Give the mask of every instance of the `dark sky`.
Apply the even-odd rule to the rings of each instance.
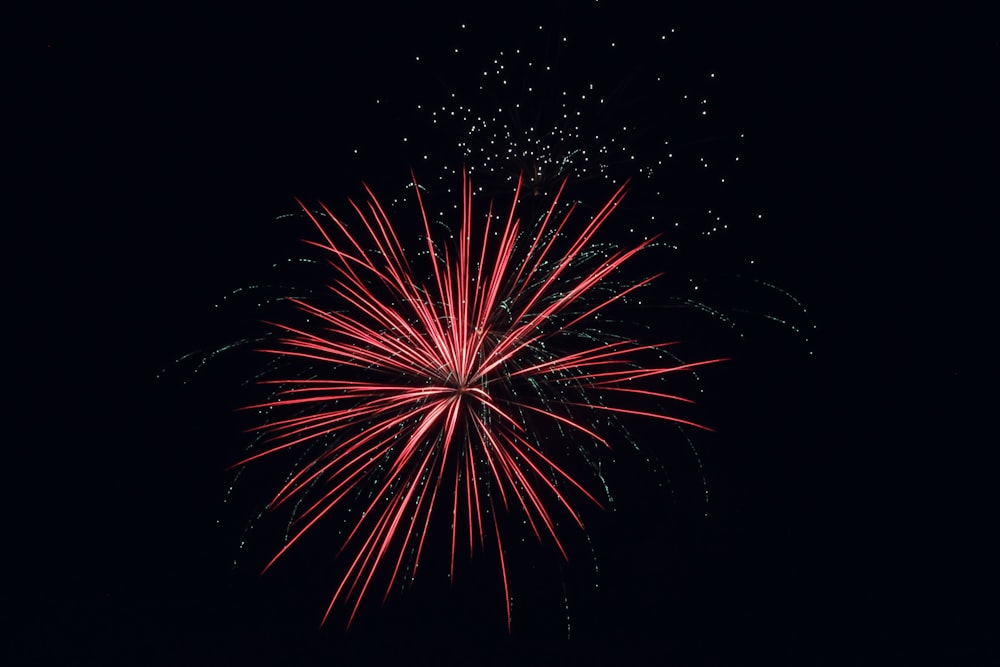
[[[996,412],[993,245],[996,205],[997,42],[983,16],[774,6],[732,11],[710,3],[657,13],[638,2],[599,8],[514,2],[492,17],[476,5],[215,11],[162,7],[42,8],[24,19],[6,50],[14,75],[9,85],[10,283],[11,434],[8,628],[14,664],[272,664],[439,663],[758,664],[767,656],[791,664],[871,664],[918,649],[986,663],[996,589],[989,550]],[[340,205],[366,180],[389,190],[406,178],[409,158],[397,137],[426,130],[413,106],[439,97],[466,69],[413,69],[414,53],[440,54],[466,19],[474,26],[467,53],[474,66],[539,23],[582,35],[632,35],[676,27],[680,44],[666,70],[679,80],[718,71],[712,102],[723,137],[747,132],[739,151],[753,166],[739,176],[734,212],[764,210],[769,223],[717,246],[701,245],[687,263],[722,269],[750,254],[761,259],[759,276],[788,290],[806,306],[810,340],[749,320],[742,343],[711,330],[703,347],[725,347],[733,370],[711,371],[705,412],[720,433],[699,442],[711,496],[706,519],[681,472],[672,497],[650,474],[623,467],[620,506],[592,521],[601,570],[599,590],[577,564],[564,567],[576,642],[564,645],[562,591],[539,591],[507,639],[490,557],[478,557],[455,587],[427,582],[368,610],[352,630],[316,626],[333,579],[320,542],[295,567],[258,577],[253,563],[231,567],[246,516],[223,504],[232,464],[246,442],[232,409],[244,403],[240,362],[225,361],[193,383],[172,360],[257,326],[253,310],[213,308],[228,291],[268,279],[271,262],[300,253],[301,226],[291,230],[274,221],[300,198]],[[648,122],[664,104],[652,94],[634,113]],[[620,62],[583,61],[611,81]],[[547,562],[545,549],[525,549],[525,558]],[[543,565],[526,580],[547,578]]]

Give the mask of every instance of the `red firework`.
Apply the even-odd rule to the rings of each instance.
[[[509,210],[501,217],[490,208],[474,240],[472,186],[463,174],[461,229],[452,249],[435,243],[419,189],[414,182],[431,270],[419,281],[387,214],[369,188],[365,207],[350,202],[364,230],[359,236],[321,204],[326,220],[302,206],[320,233],[334,277],[328,287],[337,300],[336,311],[291,298],[313,323],[308,328],[277,325],[283,333],[277,346],[263,351],[305,364],[309,377],[269,380],[279,388],[268,401],[251,407],[293,409],[295,415],[259,426],[271,445],[236,465],[298,446],[318,446],[271,500],[270,509],[311,494],[295,521],[297,528],[265,570],[333,509],[357,501],[361,488],[369,489],[363,509],[340,550],[351,547],[351,559],[324,615],[324,623],[338,600],[351,604],[350,624],[379,571],[387,578],[386,596],[400,576],[414,576],[433,514],[451,513],[451,576],[460,541],[470,546],[496,538],[510,626],[510,598],[503,537],[497,517],[498,508],[522,514],[538,539],[551,539],[565,558],[567,554],[556,530],[553,512],[567,512],[582,529],[581,516],[566,497],[569,486],[594,503],[601,504],[526,427],[548,421],[579,447],[609,447],[607,439],[586,421],[597,413],[646,417],[703,428],[691,421],[627,405],[642,400],[691,401],[644,386],[652,379],[719,360],[641,366],[637,357],[660,350],[671,343],[647,345],[605,335],[589,324],[607,307],[656,278],[621,285],[608,278],[654,238],[629,249],[606,249],[594,237],[625,195],[622,185],[582,229],[567,229],[575,207],[561,205],[562,188],[525,232],[519,214],[520,182]]]

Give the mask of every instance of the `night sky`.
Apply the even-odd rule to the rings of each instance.
[[[735,12],[710,2],[653,11],[642,3],[511,3],[498,7],[450,4],[222,11],[163,7],[42,8],[12,25],[20,33],[8,43],[8,287],[8,511],[4,664],[240,665],[463,664],[877,664],[915,652],[952,658],[939,664],[987,664],[996,625],[994,456],[997,410],[994,239],[997,220],[997,39],[982,16],[769,5]],[[366,604],[350,631],[340,618],[318,627],[337,574],[336,541],[312,540],[285,567],[257,576],[282,534],[270,527],[244,533],[245,521],[268,500],[280,475],[252,477],[225,503],[251,418],[233,411],[252,397],[253,355],[224,356],[201,373],[176,360],[261,331],[252,298],[227,300],[233,289],[278,281],[272,264],[308,254],[294,197],[344,211],[365,180],[389,200],[402,194],[411,167],[430,174],[437,159],[460,168],[448,133],[416,110],[463,88],[500,48],[551,44],[561,33],[602,44],[562,66],[562,83],[627,81],[635,69],[706,94],[712,119],[702,126],[675,97],[634,84],[601,123],[631,122],[668,132],[681,154],[656,200],[638,179],[631,215],[652,232],[659,220],[700,220],[693,212],[704,200],[719,208],[732,228],[710,239],[690,234],[665,269],[664,291],[719,276],[746,275],[787,289],[808,312],[750,289],[724,288],[712,293],[738,316],[737,331],[666,308],[640,313],[658,333],[687,340],[691,355],[733,357],[704,375],[696,416],[718,432],[694,437],[702,468],[681,441],[654,471],[626,453],[608,478],[618,499],[612,511],[587,514],[593,552],[576,532],[571,563],[561,565],[548,544],[512,547],[522,586],[508,637],[495,558],[488,551],[466,561],[454,586],[428,568],[410,591]],[[711,156],[740,155],[725,189],[712,188],[683,161],[703,149]],[[660,31],[672,37],[661,63],[604,55],[608,37],[629,47]],[[448,58],[451,43],[462,44],[463,59]]]

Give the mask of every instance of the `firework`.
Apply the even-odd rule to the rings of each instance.
[[[691,402],[660,387],[665,376],[719,360],[682,364],[665,350],[672,343],[646,343],[607,334],[600,320],[605,312],[656,278],[621,281],[621,266],[655,241],[652,237],[625,249],[598,242],[599,231],[626,195],[623,185],[594,213],[583,218],[561,199],[562,189],[542,208],[521,202],[523,182],[519,182],[509,209],[475,214],[471,181],[463,174],[459,229],[451,238],[436,239],[416,179],[413,188],[424,230],[420,254],[409,253],[389,215],[370,190],[364,204],[352,204],[357,222],[349,224],[322,205],[318,212],[302,206],[322,239],[313,243],[325,253],[330,268],[329,303],[290,299],[306,317],[302,326],[277,325],[277,343],[262,350],[283,361],[288,374],[268,381],[275,393],[254,407],[270,415],[258,428],[266,445],[238,465],[296,448],[309,452],[269,503],[271,510],[290,503],[296,506],[293,532],[265,570],[335,509],[352,506],[356,516],[339,551],[347,565],[322,619],[340,602],[349,608],[352,622],[363,599],[414,577],[430,527],[440,520],[450,526],[450,575],[454,577],[457,552],[495,544],[505,591],[508,629],[512,617],[501,513],[519,514],[539,540],[551,542],[563,557],[569,557],[556,524],[559,513],[584,529],[580,503],[602,504],[575,470],[593,462],[597,450],[613,446],[608,430],[597,426],[610,420],[651,419],[704,429],[692,421],[644,407],[650,403]]]

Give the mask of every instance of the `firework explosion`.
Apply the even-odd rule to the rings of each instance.
[[[650,386],[668,375],[718,360],[667,364],[666,343],[646,344],[605,334],[594,323],[604,310],[650,282],[653,277],[622,285],[612,276],[655,239],[618,251],[594,239],[625,194],[624,185],[582,227],[558,193],[536,219],[520,219],[520,184],[509,209],[501,214],[489,209],[480,220],[473,212],[472,183],[463,177],[461,227],[451,247],[435,242],[419,188],[413,183],[426,237],[427,278],[421,280],[388,216],[370,190],[365,205],[352,205],[363,230],[359,235],[324,206],[317,214],[303,207],[319,231],[333,277],[329,285],[337,310],[292,298],[312,323],[307,327],[280,326],[280,343],[264,351],[300,363],[296,376],[266,381],[277,387],[271,399],[253,408],[293,410],[295,414],[259,425],[269,445],[240,465],[282,450],[316,447],[269,503],[272,509],[294,500],[301,504],[290,539],[266,567],[270,566],[335,507],[368,499],[341,548],[350,560],[323,619],[339,600],[351,605],[350,620],[378,580],[385,583],[385,595],[401,578],[413,579],[432,520],[440,516],[451,523],[451,577],[457,550],[492,542],[497,546],[510,623],[510,599],[504,542],[497,513],[520,513],[538,540],[550,541],[567,558],[553,515],[564,512],[582,529],[581,515],[571,498],[601,505],[585,483],[572,474],[540,432],[555,432],[586,462],[594,459],[594,449],[613,446],[595,424],[595,412],[619,418],[641,417],[705,428],[685,419],[634,407],[644,401],[691,401]]]
[[[561,37],[553,57],[531,58],[544,49],[506,49],[479,71],[468,71],[463,49],[456,48],[432,68],[455,73],[461,83],[443,105],[418,104],[412,115],[428,125],[401,138],[401,149],[422,174],[406,196],[383,206],[370,190],[348,221],[325,207],[301,207],[317,231],[327,263],[323,296],[277,297],[298,307],[301,322],[273,324],[263,350],[272,356],[264,382],[271,393],[250,408],[259,412],[253,447],[235,467],[285,453],[296,461],[266,508],[289,514],[284,544],[263,569],[268,570],[306,536],[339,522],[336,551],[342,566],[322,620],[344,607],[351,625],[363,601],[412,583],[419,565],[432,566],[431,550],[447,551],[449,577],[456,578],[456,559],[461,552],[490,551],[498,560],[510,631],[512,564],[508,547],[522,528],[567,560],[571,553],[563,523],[584,529],[584,508],[606,506],[613,498],[600,466],[622,442],[641,450],[629,433],[634,424],[668,422],[683,430],[704,427],[687,418],[675,375],[720,359],[687,363],[673,353],[673,344],[623,332],[633,318],[612,312],[633,303],[656,276],[630,277],[636,255],[652,247],[670,250],[671,273],[654,308],[687,309],[735,331],[733,308],[719,307],[706,292],[706,260],[720,253],[678,253],[729,229],[723,211],[703,204],[732,199],[720,196],[739,160],[730,143],[715,139],[702,89],[716,78],[707,71],[696,82],[657,71],[628,75],[648,103],[633,98],[604,57],[656,66],[669,35],[657,33],[648,43],[655,55],[641,58],[613,43],[604,52],[585,39],[573,51]],[[386,210],[397,210],[416,201],[421,230],[415,247]],[[385,159],[363,147],[352,151],[377,161],[353,168],[368,171]],[[624,206],[626,185],[633,178],[644,186]],[[398,118],[380,116],[377,127],[397,128]],[[593,81],[590,75],[607,70],[616,81]],[[628,226],[604,229],[613,214]],[[593,191],[606,187],[611,197],[596,199]],[[760,283],[783,298],[791,296],[770,284]],[[766,315],[769,320],[793,327],[785,318]]]

